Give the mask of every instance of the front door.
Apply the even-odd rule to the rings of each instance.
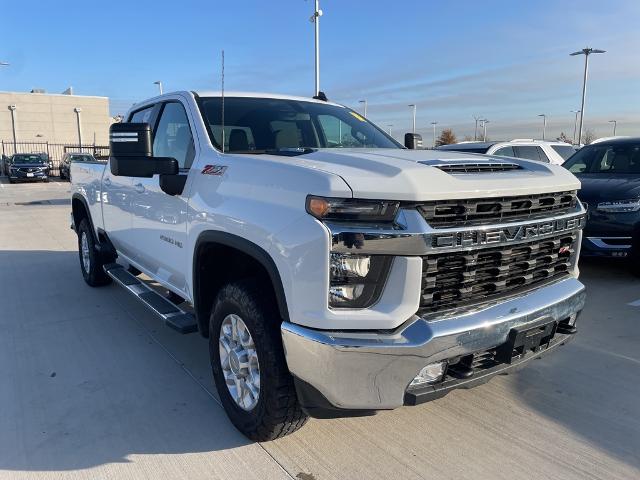
[[[180,292],[187,292],[186,245],[187,217],[188,207],[187,184],[183,195],[171,196],[162,191],[159,184],[159,175],[155,175],[151,178],[133,178],[132,229],[137,247],[134,259],[141,267],[151,273],[160,281]],[[185,108],[180,101],[168,101],[161,106],[153,141],[153,155],[159,157],[171,157],[178,161],[181,175],[186,175],[195,157],[194,140]]]

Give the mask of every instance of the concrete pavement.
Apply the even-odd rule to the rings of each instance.
[[[244,478],[354,479],[423,478],[487,478],[628,479],[640,477],[640,310],[640,282],[621,265],[605,262],[584,264],[582,278],[588,288],[588,303],[579,325],[578,339],[513,376],[499,377],[473,390],[456,391],[438,401],[363,418],[310,421],[299,433],[263,445],[249,442],[231,426],[219,404],[210,374],[206,341],[196,334],[183,336],[173,332],[116,285],[91,290],[83,281],[79,269],[75,235],[68,227],[68,183],[12,185],[0,183],[0,478]]]

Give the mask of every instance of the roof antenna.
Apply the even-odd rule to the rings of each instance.
[[[221,143],[222,153],[225,153],[225,121],[224,98],[224,72],[225,62],[224,49],[222,49],[222,60],[221,83],[221,116],[222,138]]]

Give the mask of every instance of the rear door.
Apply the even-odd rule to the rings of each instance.
[[[133,178],[132,225],[136,244],[140,246],[137,250],[135,260],[141,267],[166,285],[175,287],[178,293],[187,291],[186,274],[186,236],[188,207],[187,184],[182,195],[169,195],[160,188],[159,175],[155,175],[151,178]],[[180,175],[186,176],[195,158],[195,145],[192,126],[185,106],[180,100],[172,100],[161,103],[153,137],[153,156],[176,158],[180,168]]]
[[[132,177],[124,176],[116,176],[111,173],[110,165],[106,165],[102,180],[101,197],[104,226],[109,238],[117,250],[126,257],[131,258],[135,257],[136,247],[135,236],[132,230],[132,205],[134,193]],[[130,122],[143,123],[153,123],[156,106],[151,105],[134,112],[130,117]]]

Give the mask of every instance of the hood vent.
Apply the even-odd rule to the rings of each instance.
[[[450,174],[461,174],[482,173],[510,171],[522,169],[520,165],[513,163],[497,162],[493,163],[489,162],[475,163],[471,163],[455,162],[457,163],[443,164],[429,164],[432,166]]]

